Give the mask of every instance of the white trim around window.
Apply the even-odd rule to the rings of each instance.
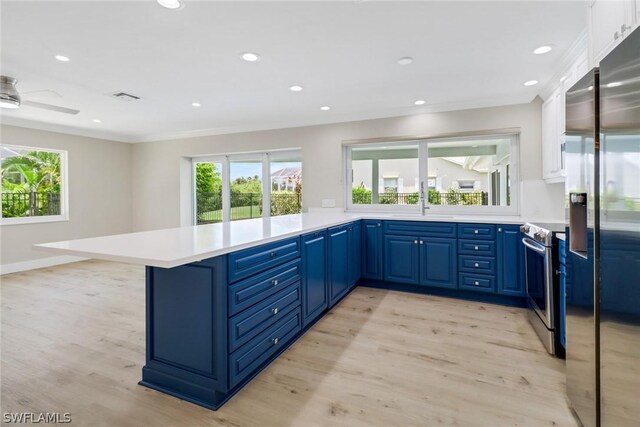
[[[519,139],[519,133],[510,131],[487,134],[482,133],[451,137],[396,139],[366,141],[348,142],[343,143],[344,172],[344,199],[347,211],[362,212],[378,212],[408,214],[420,214],[422,210],[419,200],[417,204],[363,204],[353,203],[353,190],[354,170],[352,162],[352,154],[353,148],[365,148],[393,150],[393,146],[405,146],[418,143],[418,179],[421,187],[423,185],[426,198],[426,213],[454,215],[466,214],[481,215],[518,215],[520,211]],[[440,205],[428,203],[429,177],[433,180],[435,176],[434,171],[429,171],[429,144],[435,145],[438,143],[459,144],[463,146],[465,141],[479,141],[504,140],[509,139],[509,154],[503,153],[504,158],[509,157],[508,167],[509,171],[502,185],[501,196],[505,195],[504,186],[508,184],[509,194],[509,205]],[[375,181],[379,179],[377,170],[372,170],[372,192],[375,192]],[[486,185],[492,185],[488,175]],[[488,189],[489,197],[492,190]]]

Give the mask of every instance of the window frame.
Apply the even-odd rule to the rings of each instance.
[[[354,204],[352,198],[353,179],[352,158],[352,147],[376,147],[389,146],[393,144],[404,145],[413,142],[418,142],[418,165],[419,185],[424,186],[425,192],[428,191],[429,172],[428,167],[428,147],[430,143],[450,141],[463,141],[477,139],[510,139],[509,155],[510,202],[510,206],[444,205],[433,205],[426,202],[425,216],[431,214],[474,215],[520,215],[520,186],[521,182],[519,169],[520,133],[516,130],[489,132],[472,132],[461,135],[447,136],[375,139],[371,140],[343,141],[344,206],[346,211],[353,212],[373,212],[411,214],[421,215],[421,207],[420,202],[416,205],[360,204]]]
[[[61,181],[60,190],[60,207],[61,213],[57,215],[28,216],[24,217],[3,217],[0,211],[0,226],[11,225],[32,224],[69,221],[68,174],[68,151],[60,149],[41,147],[28,146],[9,144],[0,144],[1,146],[19,150],[49,152],[59,154],[61,163],[60,170],[60,177]],[[0,194],[2,194],[2,189],[0,186]]]
[[[230,167],[232,162],[246,160],[256,160],[257,157],[261,157],[262,173],[262,216],[250,219],[271,218],[271,169],[272,155],[277,162],[277,157],[287,156],[298,157],[301,165],[301,169],[304,170],[303,165],[302,152],[302,148],[289,148],[285,149],[277,149],[265,151],[231,153],[212,155],[200,155],[191,157],[191,174],[192,178],[191,189],[192,201],[191,205],[192,211],[192,225],[197,225],[197,203],[195,179],[196,170],[195,165],[202,162],[220,163],[222,166],[222,220],[218,223],[226,223],[231,222],[231,190]]]

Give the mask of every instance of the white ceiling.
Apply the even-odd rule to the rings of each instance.
[[[4,123],[50,128],[132,142],[405,115],[423,112],[529,102],[554,74],[556,65],[586,25],[586,3],[573,1],[375,2],[209,2],[184,0],[184,9],[173,11],[161,7],[153,0],[123,2],[81,1],[1,1],[1,74],[19,78],[19,92],[46,90],[23,98],[82,110],[75,116],[22,106],[18,111],[2,110]],[[107,96],[120,90],[142,97],[139,101],[125,103]],[[247,51],[258,52],[263,59],[255,64],[242,61],[238,55]],[[546,44],[554,45],[552,53],[533,56],[533,48]],[[414,58],[413,64],[401,67],[396,61],[406,55]],[[54,59],[55,54],[67,55],[72,61],[65,64]],[[524,87],[522,82],[533,79],[541,81],[539,86]],[[295,83],[305,88],[297,94],[287,89]],[[428,104],[417,108],[412,103],[423,98]],[[322,105],[331,105],[331,112],[319,111]],[[192,107],[191,102],[201,102],[201,108]]]

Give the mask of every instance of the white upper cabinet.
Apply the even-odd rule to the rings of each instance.
[[[564,155],[565,130],[566,120],[565,97],[566,91],[570,88],[589,71],[587,50],[585,49],[565,71],[562,75],[562,79],[546,99],[542,107],[542,154],[543,178],[547,183],[562,182],[565,176]]]
[[[594,65],[596,65],[636,27],[638,23],[638,14],[640,11],[640,0],[594,0],[589,7],[589,21],[590,47]]]

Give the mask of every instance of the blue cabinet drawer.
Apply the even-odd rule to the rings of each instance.
[[[282,289],[300,280],[301,274],[301,267],[300,260],[298,259],[286,264],[229,286],[229,290],[228,294],[229,302],[228,308],[230,317],[231,316],[251,306],[276,293]]]
[[[301,302],[301,293],[300,282],[299,282],[284,289],[260,303],[241,313],[233,317],[229,321],[229,352],[232,352],[286,315],[293,310],[299,307]]]
[[[470,273],[460,273],[459,278],[459,285],[461,289],[478,291],[485,292],[495,292],[495,277],[486,275],[478,275]]]
[[[234,352],[230,355],[229,364],[229,374],[230,388],[234,387],[266,362],[301,331],[301,310],[298,308],[285,316],[262,333]]]
[[[459,258],[459,265],[460,271],[476,273],[485,274],[495,275],[496,269],[496,265],[495,258],[491,257],[481,257],[465,255],[461,255]]]
[[[389,220],[384,222],[384,233],[387,234],[415,236],[438,237],[456,237],[456,225],[451,223],[430,222],[422,221],[395,221]]]
[[[479,224],[458,224],[458,238],[472,239],[495,240],[495,225]]]
[[[461,254],[471,255],[488,256],[490,257],[495,256],[495,242],[491,240],[464,240],[460,239],[462,240],[458,240],[458,253]]]
[[[288,239],[232,253],[228,255],[228,274],[229,284],[237,281],[299,257],[300,255],[300,240],[298,236],[297,238]]]

